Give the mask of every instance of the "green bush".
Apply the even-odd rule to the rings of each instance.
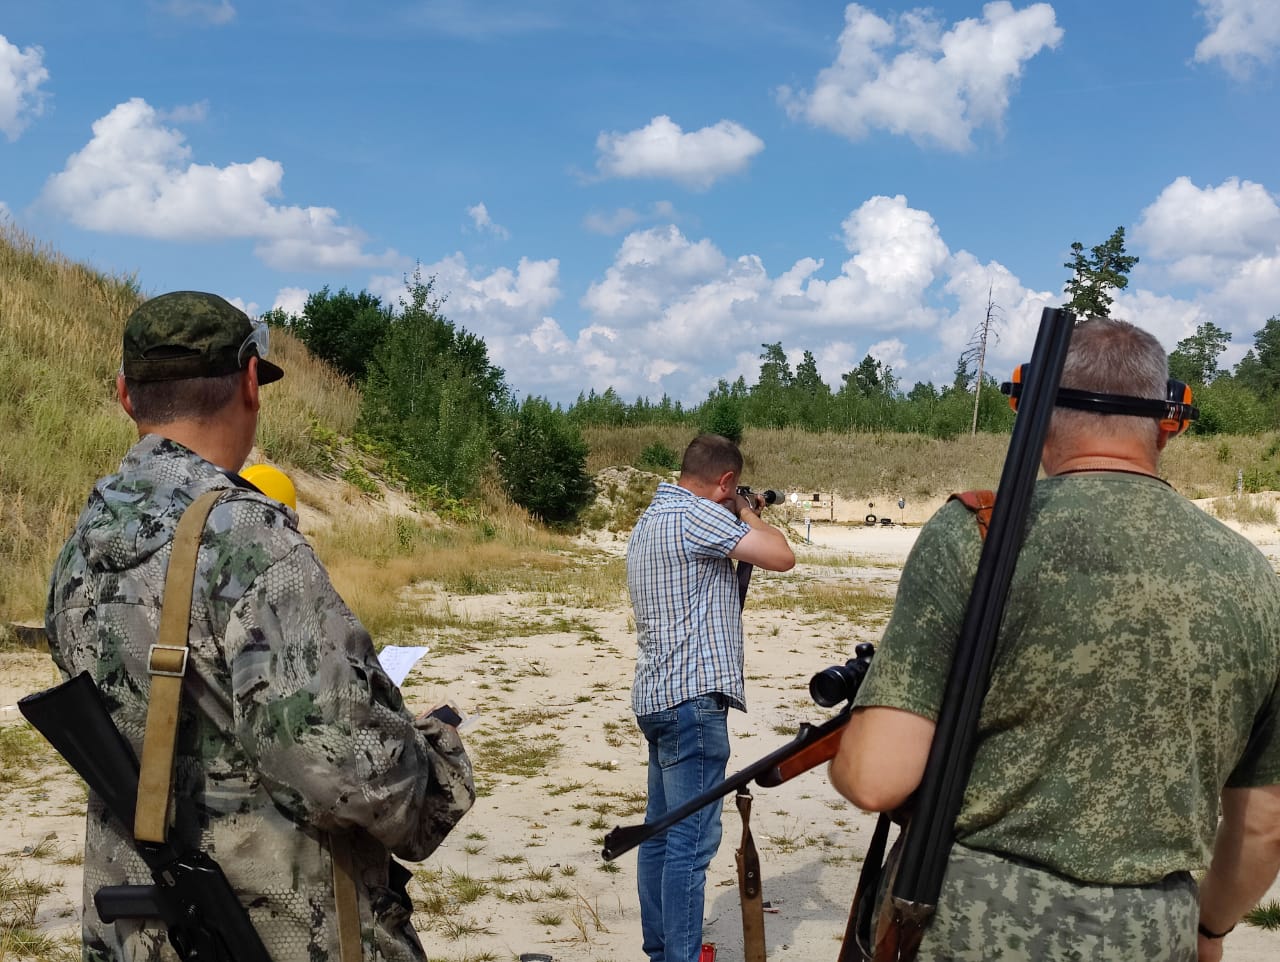
[[[643,450],[638,458],[636,466],[646,470],[667,471],[673,471],[678,469],[680,465],[680,458],[671,448],[664,444],[657,442],[650,445]]]
[[[743,433],[743,419],[738,404],[728,397],[721,397],[708,405],[704,410],[703,420],[700,425],[702,431],[723,436],[737,444],[741,444]]]
[[[1253,466],[1243,471],[1242,478],[1242,487],[1244,492],[1255,493],[1280,489],[1280,475],[1274,470],[1258,466]]]
[[[582,509],[594,498],[594,485],[586,469],[588,448],[578,431],[565,414],[540,397],[528,397],[502,429],[497,440],[498,470],[508,496],[541,520],[552,523],[566,523],[574,520]]]
[[[419,492],[435,487],[448,498],[464,498],[472,494],[491,457],[491,433],[509,399],[502,370],[490,364],[484,340],[457,327],[440,313],[440,301],[432,295],[432,283],[415,274],[410,286],[410,296],[371,359],[364,385],[359,428],[387,451],[389,463]]]

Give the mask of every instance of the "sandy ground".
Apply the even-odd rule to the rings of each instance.
[[[641,823],[647,755],[628,706],[635,640],[625,596],[585,606],[571,598],[505,594],[456,596],[425,592],[420,600],[480,619],[501,619],[510,628],[466,653],[426,656],[404,687],[411,707],[451,700],[467,717],[462,732],[477,763],[482,797],[437,853],[420,867],[413,891],[420,910],[416,921],[431,958],[475,962],[539,953],[574,962],[641,960],[633,851],[608,864],[599,857],[603,835],[613,825]],[[857,641],[876,641],[881,625],[769,605],[815,583],[860,581],[889,598],[918,529],[812,524],[793,573],[757,573],[746,608],[748,714],[731,713],[734,772],[788,741],[800,721],[821,721],[831,713],[810,703],[806,687],[811,673],[849,657]],[[769,957],[811,960],[835,957],[859,867],[874,821],[839,798],[818,770],[773,789],[756,789],[752,824],[763,867]],[[82,842],[83,795],[71,774],[54,766],[0,782],[0,865],[23,878],[46,880],[55,888],[38,903],[37,922],[50,933],[75,937],[81,872],[73,859]],[[743,959],[734,859],[741,824],[729,798],[724,815],[725,838],[708,874],[705,935],[724,962]],[[11,707],[19,696],[56,680],[46,654],[0,653],[0,726],[24,724]],[[1280,934],[1242,927],[1227,940],[1227,960],[1261,962],[1280,957]],[[1274,560],[1280,555],[1280,532],[1247,531]],[[608,536],[596,544],[619,555],[625,542]],[[540,766],[538,753],[548,748],[556,754]],[[803,521],[793,528],[804,539]]]

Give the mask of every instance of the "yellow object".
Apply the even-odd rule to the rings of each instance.
[[[251,466],[240,471],[241,477],[248,481],[264,494],[296,511],[297,507],[297,499],[295,487],[289,477],[276,467],[264,463]]]

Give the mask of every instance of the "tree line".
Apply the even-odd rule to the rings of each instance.
[[[918,433],[945,440],[967,431],[1005,432],[1011,429],[1013,414],[999,390],[999,382],[985,371],[987,349],[997,336],[1001,309],[989,299],[985,315],[977,321],[970,344],[959,356],[952,381],[939,387],[931,382],[917,382],[906,390],[890,367],[868,354],[855,368],[841,375],[839,385],[827,385],[818,373],[813,353],[807,349],[793,371],[781,342],[763,344],[757,381],[749,386],[742,376],[732,383],[722,379],[703,402],[686,409],[664,396],[656,405],[642,397],[629,405],[612,390],[582,393],[568,410],[569,419],[581,425],[626,425],[686,423],[739,439],[744,429],[754,427],[792,427],[813,431],[876,431]],[[1218,366],[1232,336],[1210,321],[1201,324],[1193,335],[1179,342],[1169,356],[1170,377],[1189,383],[1202,416],[1190,429],[1197,434],[1251,434],[1280,427],[1280,317],[1270,317],[1254,336],[1254,344],[1231,372]],[[1064,305],[1080,317],[1110,317],[1114,292],[1128,287],[1128,275],[1140,258],[1126,253],[1124,227],[1117,227],[1105,242],[1087,249],[1080,241],[1071,243]]]
[[[580,425],[631,425],[683,423],[739,438],[745,429],[791,427],[812,431],[866,431],[918,433],[944,439],[975,430],[1000,433],[1011,430],[1013,415],[994,377],[983,373],[980,382],[968,351],[958,359],[952,382],[939,387],[930,382],[918,382],[905,392],[890,367],[867,354],[856,368],[842,375],[839,387],[834,389],[818,375],[812,352],[806,350],[793,371],[780,342],[762,345],[760,372],[755,382],[720,380],[703,403],[686,408],[664,396],[657,404],[642,397],[628,404],[613,390],[582,392],[568,410],[569,419]],[[1230,372],[1218,364],[1232,336],[1211,322],[1202,323],[1191,337],[1181,340],[1169,356],[1169,376],[1190,385],[1201,416],[1190,428],[1194,434],[1252,434],[1280,428],[1280,317],[1269,317],[1240,362]]]
[[[687,407],[672,398],[623,400],[613,388],[582,393],[566,409],[533,395],[517,403],[501,369],[491,363],[484,340],[447,320],[431,279],[416,271],[408,282],[408,293],[392,308],[370,292],[322,289],[311,294],[298,315],[276,309],[263,315],[268,323],[291,330],[316,354],[362,388],[358,429],[418,491],[459,500],[472,495],[485,471],[494,470],[511,499],[547,523],[571,522],[594,496],[581,429],[586,426],[686,425],[691,433],[712,431],[740,441],[746,428],[793,428],[811,431],[862,431],[916,433],[945,440],[967,431],[1008,432],[1014,416],[985,365],[988,348],[999,335],[1000,310],[991,300],[948,384],[918,382],[906,390],[889,366],[868,354],[834,386],[823,381],[812,352],[806,349],[793,369],[781,342],[763,343],[756,381],[721,379],[702,402]],[[1269,317],[1240,362],[1229,372],[1218,364],[1232,336],[1208,321],[1170,353],[1170,375],[1191,385],[1202,414],[1191,430],[1200,434],[1249,434],[1280,427],[1280,317]],[[1123,227],[1088,250],[1079,242],[1072,243],[1065,305],[1081,316],[1109,316],[1113,291],[1123,289],[1138,258],[1125,253]],[[675,468],[675,453],[665,450],[648,452],[649,467]]]

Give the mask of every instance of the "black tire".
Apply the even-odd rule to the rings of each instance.
[[[868,513],[865,517],[864,521],[866,525],[871,526],[875,525],[877,523],[878,519],[876,515],[872,513]]]

